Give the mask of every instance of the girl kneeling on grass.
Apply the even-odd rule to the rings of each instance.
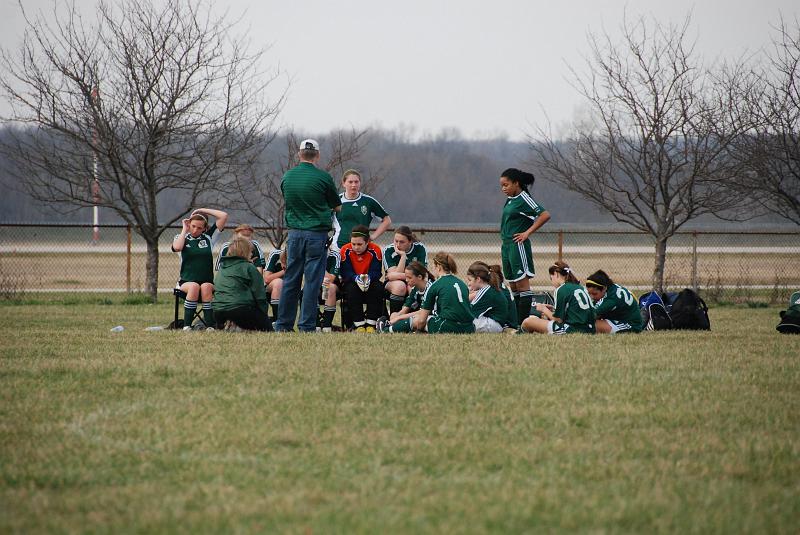
[[[542,303],[536,304],[536,309],[543,317],[529,316],[523,321],[521,327],[523,331],[535,333],[550,334],[583,333],[595,334],[595,315],[590,298],[585,288],[581,285],[568,265],[562,261],[558,261],[548,268],[551,282],[555,288],[555,308]]]
[[[507,301],[499,289],[500,283],[497,274],[493,273],[484,262],[474,262],[467,271],[467,283],[471,293],[471,308],[474,316],[475,332],[482,333],[501,333],[510,322]]]
[[[243,237],[236,237],[228,248],[227,255],[221,259],[220,268],[215,280],[215,296],[214,305],[217,328],[233,327],[225,323],[230,322],[242,329],[264,331],[272,330],[271,323],[267,311],[267,298],[262,275],[250,261],[252,247],[250,241]]]
[[[608,334],[631,332],[637,333],[643,331],[643,320],[639,305],[636,299],[629,290],[614,283],[603,270],[598,270],[585,281],[586,289],[593,301],[594,312],[597,318],[595,324],[597,333]]]
[[[425,293],[432,284],[434,278],[423,264],[418,261],[412,261],[405,269],[406,285],[410,290],[400,310],[391,314],[387,323],[384,318],[379,321],[379,332],[405,333],[412,332],[414,315],[421,307]]]
[[[356,332],[375,332],[375,326],[383,308],[384,287],[381,281],[382,269],[382,254],[380,249],[375,243],[370,241],[369,229],[363,225],[357,225],[352,229],[350,242],[342,247],[340,255],[341,259],[340,275],[350,314]],[[356,279],[366,275],[370,281],[363,291]],[[366,304],[366,315],[364,310]]]
[[[464,282],[455,275],[457,268],[455,261],[452,256],[446,253],[441,252],[436,254],[433,260],[435,272],[437,279],[426,292],[419,312],[415,314],[413,323],[415,331],[426,331],[432,333],[475,333],[475,328],[473,321],[474,317],[469,304],[469,290]]]

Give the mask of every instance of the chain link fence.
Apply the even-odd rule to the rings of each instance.
[[[0,225],[0,298],[14,298],[28,293],[99,292],[142,292],[145,286],[146,247],[144,240],[127,225],[101,225],[95,242],[92,225],[56,224],[7,224]],[[736,232],[682,232],[669,239],[665,269],[665,286],[672,291],[695,286],[709,302],[755,302],[784,303],[792,292],[800,288],[800,232]],[[653,241],[648,235],[635,231],[549,230],[534,233],[532,240],[536,273],[532,285],[538,289],[550,288],[546,268],[559,257],[569,263],[581,279],[601,268],[617,282],[639,292],[650,290],[655,259]],[[432,256],[441,250],[453,254],[462,274],[472,261],[481,260],[491,264],[500,263],[500,244],[498,228],[430,227],[412,228]],[[180,256],[169,249],[173,238],[180,228],[164,232],[159,243],[159,290],[170,292],[179,276]],[[267,252],[273,248],[262,228],[256,228],[256,237]],[[215,238],[214,255],[231,236],[230,229]],[[392,235],[390,231],[378,240],[380,246],[389,245]]]

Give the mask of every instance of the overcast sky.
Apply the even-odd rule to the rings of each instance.
[[[706,58],[733,57],[768,46],[772,25],[782,16],[792,19],[798,16],[798,2],[787,0],[702,0],[642,0],[628,3],[608,0],[552,1],[497,0],[463,1],[408,0],[388,2],[376,0],[308,0],[297,2],[282,0],[229,0],[217,2],[221,9],[226,5],[232,14],[246,13],[242,30],[248,29],[255,45],[272,45],[267,58],[284,73],[283,84],[291,80],[288,97],[280,122],[304,132],[325,132],[336,127],[380,125],[389,129],[402,124],[414,127],[417,134],[436,133],[446,128],[457,128],[466,137],[484,137],[502,134],[518,140],[548,117],[557,125],[570,120],[581,102],[568,82],[568,64],[580,69],[586,49],[587,31],[617,34],[625,12],[629,18],[646,15],[677,23],[692,11],[691,35],[696,36],[698,49]],[[5,48],[21,36],[21,22],[16,0],[0,0],[0,41]],[[23,0],[27,9],[48,8],[53,0]],[[92,0],[75,0],[82,9],[91,10]]]

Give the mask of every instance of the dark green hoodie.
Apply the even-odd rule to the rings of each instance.
[[[214,295],[213,306],[214,310],[225,311],[245,306],[255,306],[266,314],[267,310],[267,300],[263,277],[252,263],[240,257],[232,256],[226,256],[221,259],[220,269],[214,280]]]

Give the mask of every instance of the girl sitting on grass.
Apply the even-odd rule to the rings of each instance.
[[[467,271],[467,284],[470,290],[470,303],[475,320],[475,333],[501,333],[509,324],[508,305],[506,299],[499,289],[500,285],[498,275],[493,273],[484,262],[474,262]]]
[[[385,317],[377,323],[379,332],[405,333],[412,332],[413,320],[413,316],[421,307],[424,296],[427,291],[433,283],[433,276],[421,262],[417,261],[412,261],[404,270],[407,286],[410,290],[406,299],[402,307],[399,311],[391,313],[389,320],[385,322]]]
[[[548,334],[584,333],[595,334],[595,316],[590,297],[585,288],[581,285],[568,264],[557,260],[548,270],[552,284],[555,288],[555,307],[541,303],[536,303],[536,309],[543,317],[529,316],[522,322],[521,329],[526,332]]]
[[[637,333],[643,331],[643,318],[637,301],[630,291],[623,287],[614,283],[603,270],[598,270],[585,280],[585,285],[588,293],[592,299],[595,314],[597,318],[595,324],[597,333],[608,334],[631,332]]]
[[[465,283],[454,275],[457,271],[456,263],[452,256],[446,253],[441,252],[436,254],[433,260],[436,280],[426,292],[419,312],[414,315],[414,329],[419,332],[426,331],[432,334],[439,333],[475,333],[475,328],[473,321],[474,317],[469,304],[469,290]]]

